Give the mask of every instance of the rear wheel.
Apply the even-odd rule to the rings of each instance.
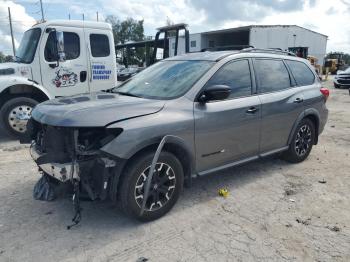
[[[302,162],[307,158],[310,153],[315,140],[315,127],[313,122],[309,119],[305,118],[300,122],[295,131],[291,142],[287,151],[283,153],[282,158],[289,162],[294,163]]]
[[[134,159],[130,165],[128,165],[124,173],[120,190],[120,199],[122,208],[126,213],[139,220],[144,221],[151,221],[159,218],[168,212],[174,205],[178,199],[183,187],[184,172],[181,163],[173,154],[166,152],[162,152],[158,160],[152,180],[148,198],[147,197],[145,208],[143,215],[140,215],[142,205],[144,198],[144,193],[147,179],[154,154],[152,151]]]
[[[0,116],[1,120],[0,123],[2,128],[12,137],[19,138],[25,135],[27,129],[26,127],[27,123],[31,116],[32,109],[39,103],[35,100],[30,98],[24,97],[16,97],[6,102],[2,107],[0,111]]]

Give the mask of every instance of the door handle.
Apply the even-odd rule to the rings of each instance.
[[[294,103],[299,103],[303,102],[303,99],[301,98],[296,98],[294,101]]]
[[[80,74],[80,82],[85,82],[87,77],[87,71],[81,71]]]
[[[255,107],[253,106],[249,108],[246,112],[248,114],[253,114],[257,112],[259,110]]]

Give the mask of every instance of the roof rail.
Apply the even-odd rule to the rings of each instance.
[[[282,49],[278,48],[269,48],[265,49],[261,48],[245,48],[239,51],[242,52],[249,52],[266,53],[279,54],[283,54],[291,56],[297,56],[293,53],[288,51],[283,51]]]
[[[224,46],[219,46],[215,47],[207,48],[202,49],[201,52],[210,51],[227,51],[231,50],[234,51],[238,51],[244,49],[250,48],[254,48],[254,46],[248,45],[228,45]]]

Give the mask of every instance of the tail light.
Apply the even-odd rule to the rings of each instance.
[[[329,89],[325,88],[322,87],[320,90],[320,91],[324,97],[327,102],[328,96],[329,98],[330,93]]]

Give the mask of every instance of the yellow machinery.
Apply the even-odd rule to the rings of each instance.
[[[328,72],[332,74],[336,74],[338,70],[342,70],[345,64],[345,62],[343,58],[344,54],[343,53],[339,53],[335,52],[329,54],[327,59],[325,61],[325,68],[328,68]]]
[[[321,65],[318,64],[318,59],[314,56],[309,55],[308,54],[307,59],[313,67],[314,67],[317,74],[318,75],[320,76],[322,71]]]

